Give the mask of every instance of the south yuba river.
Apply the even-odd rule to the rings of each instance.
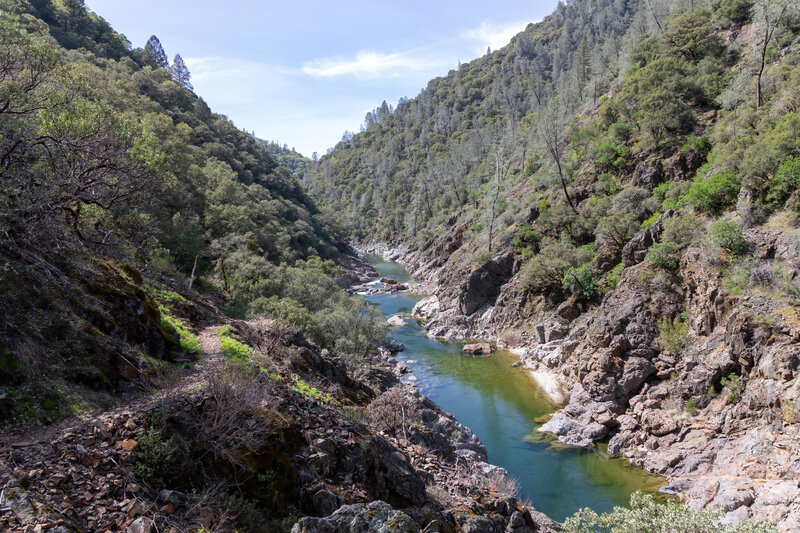
[[[543,423],[542,417],[553,412],[556,408],[546,400],[524,369],[511,367],[517,359],[513,354],[500,351],[489,357],[475,358],[461,355],[462,343],[436,340],[427,337],[423,324],[408,318],[408,326],[393,328],[390,336],[407,347],[396,358],[407,363],[415,384],[421,392],[453,414],[479,437],[487,449],[489,462],[503,467],[521,483],[521,496],[530,500],[536,509],[559,521],[583,507],[589,507],[598,512],[610,511],[614,505],[627,505],[630,495],[637,490],[653,492],[662,484],[662,479],[652,475],[622,459],[610,457],[604,449],[588,450],[561,447],[534,431]],[[409,313],[420,297],[405,293],[364,296],[365,300],[374,304],[383,314]],[[366,257],[380,275],[405,283],[410,280],[410,276],[401,265],[373,255]]]

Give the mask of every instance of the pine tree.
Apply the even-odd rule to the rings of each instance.
[[[151,59],[155,62],[158,67],[162,68],[169,69],[169,61],[159,39],[153,34],[148,40],[145,47],[145,51]]]
[[[172,78],[183,87],[193,91],[193,87],[191,83],[191,75],[180,54],[176,54],[171,68],[172,72]]]

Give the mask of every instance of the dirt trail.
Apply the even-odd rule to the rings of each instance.
[[[200,386],[224,361],[218,334],[219,324],[201,330],[198,336],[203,353],[191,368],[177,368],[174,381],[155,394],[141,393],[120,398],[116,407],[80,414],[50,425],[19,424],[12,430],[6,429],[0,433],[0,486],[9,489],[0,495],[0,531],[26,531],[36,525],[53,532],[66,533],[70,525],[79,524],[81,529],[89,531],[126,531],[139,517],[156,512],[170,514],[175,510],[163,502],[154,508],[132,476],[130,469],[135,456],[141,429],[159,402],[181,391]],[[41,514],[38,509],[49,509],[48,514]]]
[[[198,339],[201,345],[202,353],[194,365],[189,369],[181,369],[176,377],[176,381],[154,394],[142,393],[119,397],[118,404],[111,408],[88,411],[51,424],[43,425],[39,421],[13,425],[0,432],[0,449],[22,444],[28,445],[40,442],[46,443],[54,441],[59,435],[76,431],[87,423],[90,423],[105,415],[112,415],[128,411],[133,412],[146,411],[166,395],[192,388],[204,382],[211,371],[216,368],[224,358],[222,354],[218,331],[222,325],[213,325],[202,329],[198,334]]]

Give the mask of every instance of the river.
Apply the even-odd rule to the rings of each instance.
[[[489,357],[474,358],[460,354],[463,343],[435,340],[427,337],[422,323],[406,317],[409,325],[392,329],[391,336],[407,348],[396,357],[406,362],[411,373],[404,378],[413,381],[421,392],[452,413],[475,433],[487,448],[489,461],[504,468],[521,483],[521,497],[530,500],[536,509],[559,521],[583,507],[589,507],[598,512],[610,511],[614,505],[626,505],[635,490],[654,491],[663,483],[663,479],[652,475],[620,458],[610,457],[603,448],[588,450],[563,447],[534,431],[555,408],[542,394],[524,369],[511,367],[517,358],[511,353],[500,351]],[[385,314],[409,313],[420,297],[405,293],[364,296],[366,300],[374,304]],[[384,261],[380,256],[367,256],[370,262],[380,275],[392,278],[402,283],[408,282],[411,278],[400,264]]]

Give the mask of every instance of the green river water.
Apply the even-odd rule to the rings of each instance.
[[[405,379],[413,379],[420,391],[453,414],[476,434],[487,448],[490,463],[505,467],[521,484],[521,496],[531,500],[536,509],[559,521],[583,507],[589,507],[599,512],[607,511],[616,505],[627,505],[631,493],[638,490],[654,491],[663,483],[662,479],[631,465],[623,459],[610,457],[603,448],[588,450],[561,447],[534,431],[543,423],[542,417],[553,412],[556,408],[545,399],[525,369],[511,367],[517,359],[513,354],[500,351],[489,357],[473,358],[460,354],[463,343],[434,340],[427,337],[422,323],[407,318],[409,325],[392,329],[391,337],[407,346],[397,357],[406,362],[411,372]],[[364,296],[366,300],[374,304],[385,314],[408,313],[420,298],[406,293]],[[369,261],[381,275],[406,283],[411,278],[400,264],[385,261],[378,256],[368,256]]]

